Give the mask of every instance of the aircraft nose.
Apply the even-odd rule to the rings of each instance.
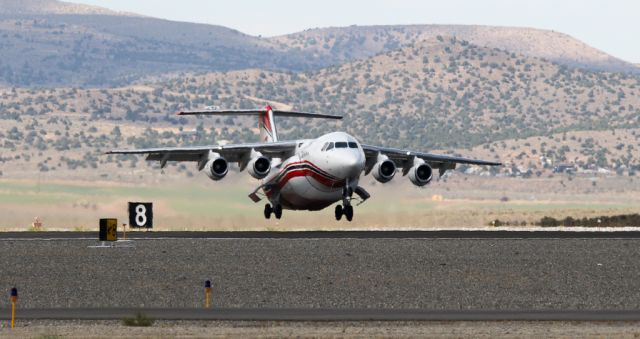
[[[343,157],[345,158],[341,159],[341,165],[345,168],[351,168],[357,165],[357,159],[353,157]]]
[[[340,166],[339,166],[342,170],[344,174],[345,178],[354,178],[359,176],[364,166],[363,160],[356,156],[349,156],[347,157],[342,157],[340,160]]]

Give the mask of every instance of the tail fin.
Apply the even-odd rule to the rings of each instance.
[[[292,111],[274,110],[269,104],[263,109],[241,110],[213,110],[187,111],[179,112],[178,115],[257,115],[259,118],[260,140],[264,142],[274,142],[278,141],[276,124],[275,123],[275,116],[293,117],[312,118],[337,119],[342,119],[342,116],[331,115]]]
[[[259,114],[259,118],[260,140],[263,142],[274,142],[278,141],[276,128],[273,111],[271,106],[267,105],[264,111]]]

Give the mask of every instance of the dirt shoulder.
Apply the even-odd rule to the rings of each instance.
[[[638,322],[517,322],[513,321],[501,322],[242,322],[220,321],[156,321],[152,327],[126,327],[119,321],[59,321],[41,320],[41,321],[18,322],[17,328],[11,330],[4,327],[0,330],[0,337],[93,338],[146,338],[169,337],[192,338],[217,337],[341,337],[349,338],[374,337],[422,337],[427,336],[432,338],[459,337],[505,338],[510,337],[542,337],[553,338],[576,337],[617,337],[621,338],[638,336],[640,332]]]

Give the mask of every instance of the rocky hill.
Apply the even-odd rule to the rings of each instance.
[[[72,14],[83,15],[107,15],[130,16],[139,16],[131,13],[113,11],[102,7],[59,1],[45,0],[0,0],[0,15],[40,15],[61,14],[74,15]]]
[[[317,62],[302,52],[292,54],[285,50],[277,50],[269,41],[247,35],[226,27],[170,21],[138,16],[125,15],[104,11],[91,11],[92,7],[74,11],[64,6],[56,10],[62,3],[52,0],[40,0],[44,8],[54,8],[50,11],[32,11],[21,2],[12,2],[13,7],[0,11],[0,85],[11,86],[113,86],[126,84],[143,76],[174,71],[210,71],[252,68],[300,70],[318,66]]]
[[[338,65],[405,47],[416,45],[439,36],[456,37],[481,47],[496,48],[525,56],[544,58],[563,65],[591,70],[602,70],[620,72],[640,72],[637,67],[608,55],[564,34],[549,31],[521,28],[466,26],[442,26],[432,25],[355,27],[316,29],[274,38],[255,37],[221,26],[176,22],[112,11],[97,7],[74,4],[53,0],[28,0],[24,1],[0,0],[0,86],[56,87],[61,86],[108,87],[125,85],[146,76],[163,74],[169,72],[201,72],[224,71],[257,68],[267,70],[290,71],[315,71],[331,65]]]
[[[271,38],[283,48],[298,48],[303,51],[312,51],[317,55],[321,55],[343,61],[366,57],[408,45],[418,44],[422,41],[442,36],[456,37],[482,47],[496,48],[528,56],[542,58],[564,65],[594,70],[601,70],[617,72],[634,72],[633,65],[594,48],[566,34],[553,31],[529,28],[455,25],[399,25],[395,26],[357,26],[317,29],[312,29],[297,33]]]
[[[312,73],[280,73],[255,70],[208,74],[194,77],[184,77],[156,83],[173,93],[193,93],[199,100],[183,103],[196,106],[207,103],[227,107],[254,106],[265,100],[271,100],[306,110],[346,114],[344,128],[358,134],[368,142],[380,142],[403,147],[467,147],[491,141],[555,133],[572,130],[595,130],[638,127],[640,123],[640,78],[616,73],[594,72],[557,65],[541,59],[474,45],[451,37],[441,37],[344,65],[331,67]],[[290,128],[291,137],[301,137],[309,130]],[[322,133],[325,125],[319,125],[316,133]]]

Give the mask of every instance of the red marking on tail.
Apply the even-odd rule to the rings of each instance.
[[[271,133],[272,129],[271,123],[270,122],[269,115],[270,114],[266,113],[261,116],[262,120],[262,122],[265,128]]]
[[[277,138],[274,125],[272,122],[272,117],[273,111],[271,106],[267,104],[264,109],[266,111],[259,113],[259,125],[261,129],[261,141],[277,141]]]

